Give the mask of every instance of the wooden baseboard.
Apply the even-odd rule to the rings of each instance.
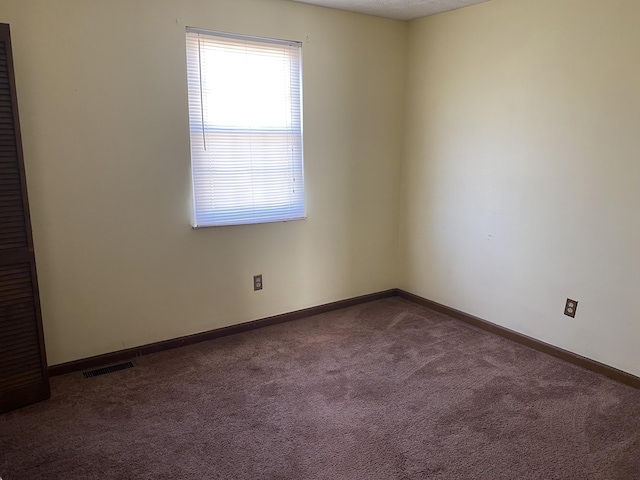
[[[466,313],[424,298],[398,288],[397,295],[410,301],[487,331],[536,350],[550,355],[596,373],[604,375],[612,379],[636,388],[640,388],[640,378],[612,367],[538,340]]]
[[[396,288],[384,291],[365,295],[299,310],[209,331],[145,345],[55,365],[49,367],[49,376],[56,376],[78,371],[91,369],[102,366],[132,359],[139,356],[180,347],[273,325],[356,305],[395,296],[397,295]]]
[[[640,378],[612,367],[538,340],[466,313],[438,303],[400,289],[391,289],[384,291],[352,298],[243,323],[209,331],[145,345],[56,365],[49,366],[49,375],[54,376],[98,367],[128,360],[144,355],[180,347],[281,323],[381,299],[397,296],[505,338],[528,347],[555,357],[636,388],[640,388]]]

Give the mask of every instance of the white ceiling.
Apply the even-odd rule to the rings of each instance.
[[[472,5],[484,2],[489,0],[292,0],[297,2],[312,4],[320,6],[344,10],[401,20],[410,20]]]

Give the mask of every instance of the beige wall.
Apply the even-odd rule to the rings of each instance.
[[[49,363],[54,364],[396,287],[397,211],[407,24],[278,0],[1,0],[0,21],[11,25],[26,166]],[[304,41],[305,168],[307,185],[308,219],[297,222],[192,230],[190,226],[189,140],[185,62],[185,26]],[[252,274],[264,274],[265,290],[252,291]]]
[[[629,0],[494,0],[487,3],[410,23],[406,153],[402,172],[401,237],[401,288],[638,375],[640,371],[640,224],[638,217],[640,196],[640,2]],[[576,320],[562,315],[566,297],[580,301]]]

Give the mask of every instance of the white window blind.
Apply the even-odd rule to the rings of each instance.
[[[193,221],[194,227],[284,221],[306,218],[303,166],[301,87],[301,43],[211,32],[189,28],[186,32],[188,88],[194,212]]]

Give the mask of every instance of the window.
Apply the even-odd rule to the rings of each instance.
[[[303,170],[301,83],[301,43],[252,37],[187,28],[187,65],[194,214],[193,227],[273,222],[301,219],[306,216]]]

